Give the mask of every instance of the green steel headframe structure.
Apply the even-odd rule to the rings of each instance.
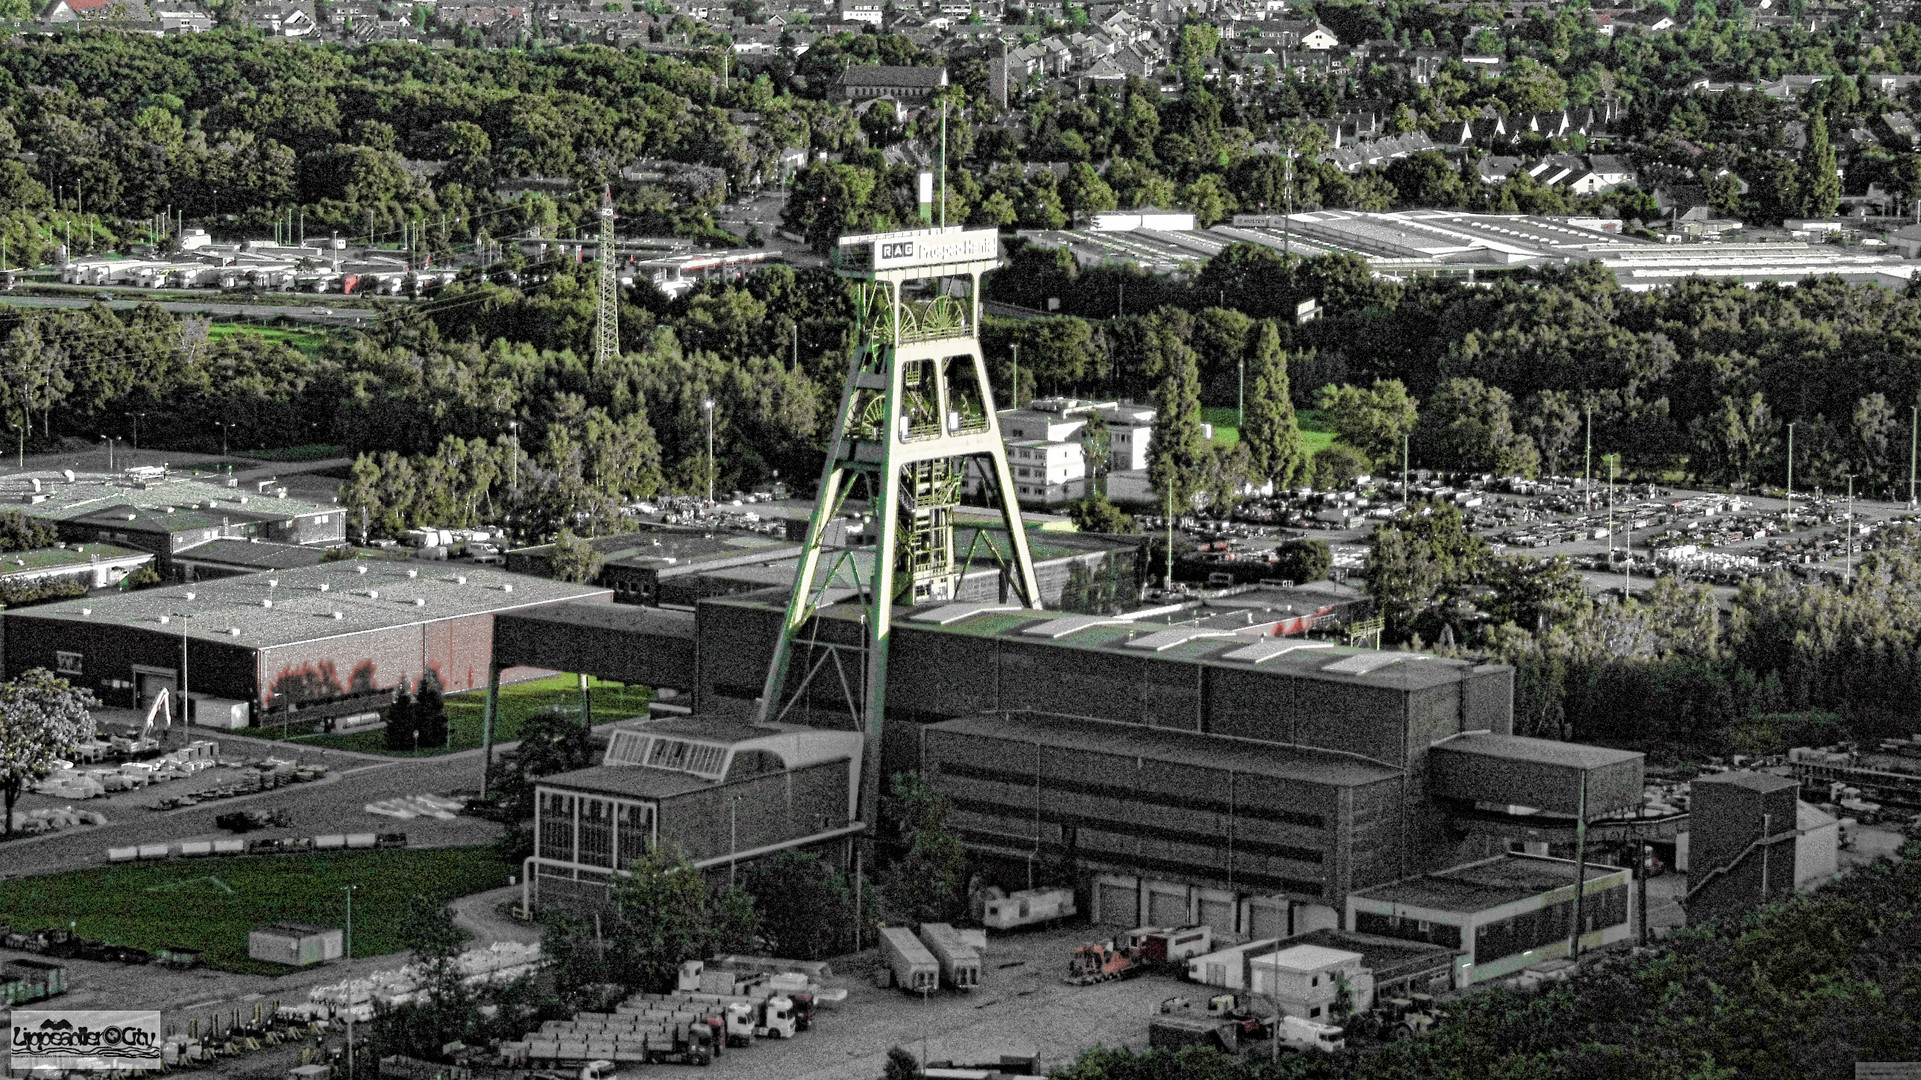
[[[1004,568],[1011,592],[1029,609],[1042,605],[978,337],[980,275],[1000,265],[997,230],[944,227],[842,238],[833,257],[837,272],[856,283],[859,334],[794,584],[760,702],[760,722],[780,722],[806,695],[814,677],[832,662],[866,744],[861,781],[861,820],[872,825],[880,788],[880,747],[892,607],[897,600],[916,605],[953,600],[966,564],[984,539],[990,556]],[[860,596],[866,617],[857,675],[851,680],[837,648],[810,646],[809,668],[793,689],[787,683],[799,636],[823,604],[829,585],[851,579]],[[952,517],[969,462],[981,464],[1001,510],[1009,542],[1005,553],[983,532],[963,558],[956,555]],[[842,547],[822,574],[825,531],[861,482],[865,482],[876,533],[869,548]]]

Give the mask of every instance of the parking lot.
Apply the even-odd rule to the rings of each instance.
[[[1153,975],[1081,988],[1062,982],[1073,947],[1103,935],[1085,926],[1056,931],[990,934],[980,989],[966,994],[946,988],[925,998],[873,985],[874,953],[835,963],[833,983],[850,988],[846,1001],[825,1007],[814,1027],[791,1042],[759,1042],[748,1048],[727,1051],[711,1069],[715,1077],[761,1080],[840,1080],[881,1076],[888,1050],[897,1045],[935,1060],[995,1059],[1002,1051],[1038,1053],[1044,1069],[1070,1064],[1082,1049],[1094,1046],[1146,1048],[1148,1020],[1164,998],[1190,992],[1194,987],[1169,976]]]

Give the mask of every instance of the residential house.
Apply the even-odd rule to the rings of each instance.
[[[840,19],[845,22],[863,23],[881,27],[885,19],[885,0],[841,0],[839,11]]]
[[[318,34],[319,25],[311,11],[295,3],[264,3],[248,5],[242,9],[242,18],[248,26],[269,37],[304,38]]]
[[[1921,142],[1921,132],[1910,117],[1903,111],[1895,111],[1884,114],[1880,119],[1880,124],[1885,136],[1884,140],[1889,146],[1913,151]]]
[[[41,13],[40,20],[45,23],[60,25],[82,22],[104,22],[123,23],[152,21],[152,15],[143,0],[54,0]]]
[[[846,67],[833,86],[837,96],[846,101],[852,101],[884,97],[908,101],[927,98],[949,84],[946,68],[863,65]]]
[[[200,4],[181,0],[162,0],[153,8],[153,17],[164,33],[204,33],[212,30],[215,24],[212,14]]]

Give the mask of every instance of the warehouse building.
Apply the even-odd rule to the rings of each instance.
[[[214,713],[229,715],[233,702],[245,703],[258,724],[285,719],[286,710],[410,688],[430,669],[449,693],[487,685],[495,614],[571,600],[610,600],[608,590],[528,578],[482,567],[450,568],[446,565],[360,559],[95,598],[84,598],[0,613],[0,666],[8,679],[34,667],[52,668],[113,706],[144,708],[163,687],[211,705]],[[505,672],[508,681],[537,674],[527,668]]]
[[[213,480],[173,476],[161,465],[108,474],[77,474],[71,470],[20,472],[0,478],[0,503],[16,503],[25,514],[54,522],[60,538],[71,542],[110,543],[155,553],[162,575],[173,575],[175,555],[215,540],[255,538],[296,545],[324,545],[345,542],[347,513],[339,506],[315,504],[288,497],[286,487],[271,479],[242,484],[235,479]]]
[[[624,722],[614,727],[602,764],[539,779],[536,796],[535,849],[524,867],[523,906],[538,912],[557,907],[588,912],[607,903],[611,884],[648,846],[670,843],[701,869],[729,866],[793,848],[831,844],[861,831],[856,812],[862,740],[858,734],[783,725],[770,727],[684,718]]]
[[[736,590],[710,588],[705,579],[716,572],[738,567],[766,565],[796,559],[801,545],[760,534],[659,526],[634,532],[585,540],[603,559],[594,583],[613,590],[615,602],[628,604],[690,606],[703,596]],[[507,570],[542,577],[553,577],[553,544],[510,550],[505,557]]]
[[[1014,889],[1061,878],[1074,881],[1095,921],[1125,926],[1206,923],[1225,935],[1280,939],[1348,926],[1347,899],[1358,892],[1497,855],[1515,829],[1560,840],[1640,807],[1642,757],[1635,754],[1511,736],[1512,669],[1420,654],[1375,651],[1293,636],[1299,613],[1259,606],[1223,611],[1188,603],[1118,616],[1057,614],[984,601],[904,610],[891,628],[881,774],[916,770],[953,802],[950,823],[996,884]],[[705,600],[693,614],[564,604],[504,618],[495,665],[531,663],[689,690],[690,724],[739,725],[754,716],[784,600],[770,594]],[[858,607],[842,602],[823,609],[801,633],[781,723],[852,733],[847,686],[863,669]]]
[[[1436,872],[1425,873],[1356,892],[1347,897],[1347,924],[1361,933],[1444,946],[1461,954],[1456,982],[1462,986],[1514,974],[1531,965],[1568,956],[1576,914],[1574,861],[1510,853]],[[1584,950],[1627,940],[1633,935],[1630,870],[1588,863],[1584,868],[1580,910],[1581,946]]]
[[[117,585],[131,573],[154,562],[155,556],[150,552],[104,543],[63,543],[50,548],[9,552],[0,557],[0,598],[42,587],[77,583],[88,589],[102,589]]]

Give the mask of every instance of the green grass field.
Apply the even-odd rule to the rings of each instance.
[[[501,860],[491,847],[337,852],[124,864],[0,882],[0,920],[19,930],[74,925],[81,937],[150,950],[167,945],[200,949],[208,966],[240,973],[280,974],[292,969],[248,959],[246,937],[251,928],[288,920],[342,927],[345,917],[343,886],[354,885],[354,956],[374,956],[401,950],[399,936],[410,898],[417,894],[438,902],[505,885],[517,868]]]
[[[233,456],[271,462],[288,463],[316,461],[343,456],[346,448],[338,444],[315,443],[283,448],[235,451]]]
[[[295,742],[329,748],[405,757],[432,756],[481,746],[485,704],[485,690],[447,695],[446,702],[449,725],[448,747],[417,751],[386,751],[383,745],[384,731],[378,729],[352,733],[293,736]],[[575,675],[559,675],[500,688],[500,713],[496,725],[495,742],[516,740],[523,720],[550,705],[578,709],[577,679]],[[653,694],[652,689],[596,679],[590,679],[591,720],[599,724],[645,715]],[[273,737],[270,731],[248,732]]]
[[[1214,426],[1214,443],[1224,449],[1233,447],[1239,442],[1238,411],[1233,407],[1202,408],[1202,419]],[[1335,437],[1324,416],[1319,410],[1297,410],[1297,421],[1309,452],[1314,453],[1330,445]]]
[[[324,332],[280,326],[266,326],[248,323],[217,322],[209,325],[209,337],[214,340],[241,335],[248,335],[286,344],[310,356],[317,354],[329,336]]]

